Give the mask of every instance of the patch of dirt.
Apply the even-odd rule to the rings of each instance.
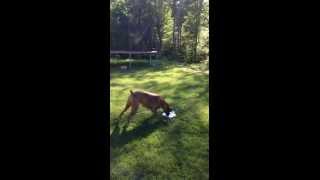
[[[182,68],[181,67],[182,71],[183,71],[191,73],[200,73],[204,74],[209,75],[209,70],[205,71],[197,70],[189,68],[184,68],[186,67]]]

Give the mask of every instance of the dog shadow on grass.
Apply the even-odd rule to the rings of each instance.
[[[150,116],[152,117],[150,117],[146,119],[135,128],[131,130],[128,131],[127,129],[129,125],[130,124],[126,121],[122,123],[118,121],[114,126],[114,130],[113,130],[111,135],[110,136],[110,146],[113,148],[117,148],[122,147],[127,144],[134,140],[138,140],[143,138],[146,137],[157,129],[166,124],[160,117]],[[121,127],[121,124],[125,124],[123,125]]]

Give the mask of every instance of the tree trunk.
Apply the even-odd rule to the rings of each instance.
[[[162,34],[158,33],[159,43],[159,50],[161,53],[162,47]]]
[[[197,50],[199,38],[200,26],[200,20],[201,20],[200,18],[203,1],[204,0],[197,0],[196,5],[196,17],[194,37],[194,47],[193,47],[194,49],[193,54],[194,52],[193,57],[193,61],[198,62]]]
[[[179,50],[181,47],[181,34],[182,28],[180,24],[178,31],[178,46]]]
[[[173,46],[175,49],[176,45],[176,38],[175,34],[176,24],[176,19],[174,14],[173,21],[173,30],[172,34],[173,32],[172,36]]]
[[[176,48],[177,44],[176,39],[176,27],[177,23],[176,10],[176,4],[177,0],[173,0],[172,3],[173,1],[172,5],[172,9],[173,25],[172,40],[173,47],[174,49],[174,54],[176,54]]]
[[[157,16],[156,19],[156,30],[159,41],[158,40],[159,45],[157,49],[158,49],[159,53],[162,49],[162,45],[163,29],[163,13],[164,9],[163,4],[163,0],[157,0],[156,3],[157,4],[156,9],[156,13],[157,11],[156,16]]]

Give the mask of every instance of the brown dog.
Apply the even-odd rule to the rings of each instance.
[[[129,97],[126,105],[123,111],[120,113],[119,118],[120,119],[123,114],[123,113],[127,111],[130,106],[131,108],[131,112],[128,117],[128,121],[130,121],[133,115],[134,116],[135,115],[138,109],[140,104],[146,108],[147,108],[152,111],[154,115],[156,114],[158,109],[161,108],[162,108],[165,113],[168,114],[169,114],[171,110],[168,104],[168,103],[165,102],[164,98],[157,94],[152,93],[144,91],[140,91],[132,92],[130,89],[130,93],[131,93]]]

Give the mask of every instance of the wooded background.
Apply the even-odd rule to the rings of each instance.
[[[209,51],[209,0],[111,0],[110,8],[110,50],[142,51],[157,50],[163,56],[187,62],[198,62],[208,59]]]

